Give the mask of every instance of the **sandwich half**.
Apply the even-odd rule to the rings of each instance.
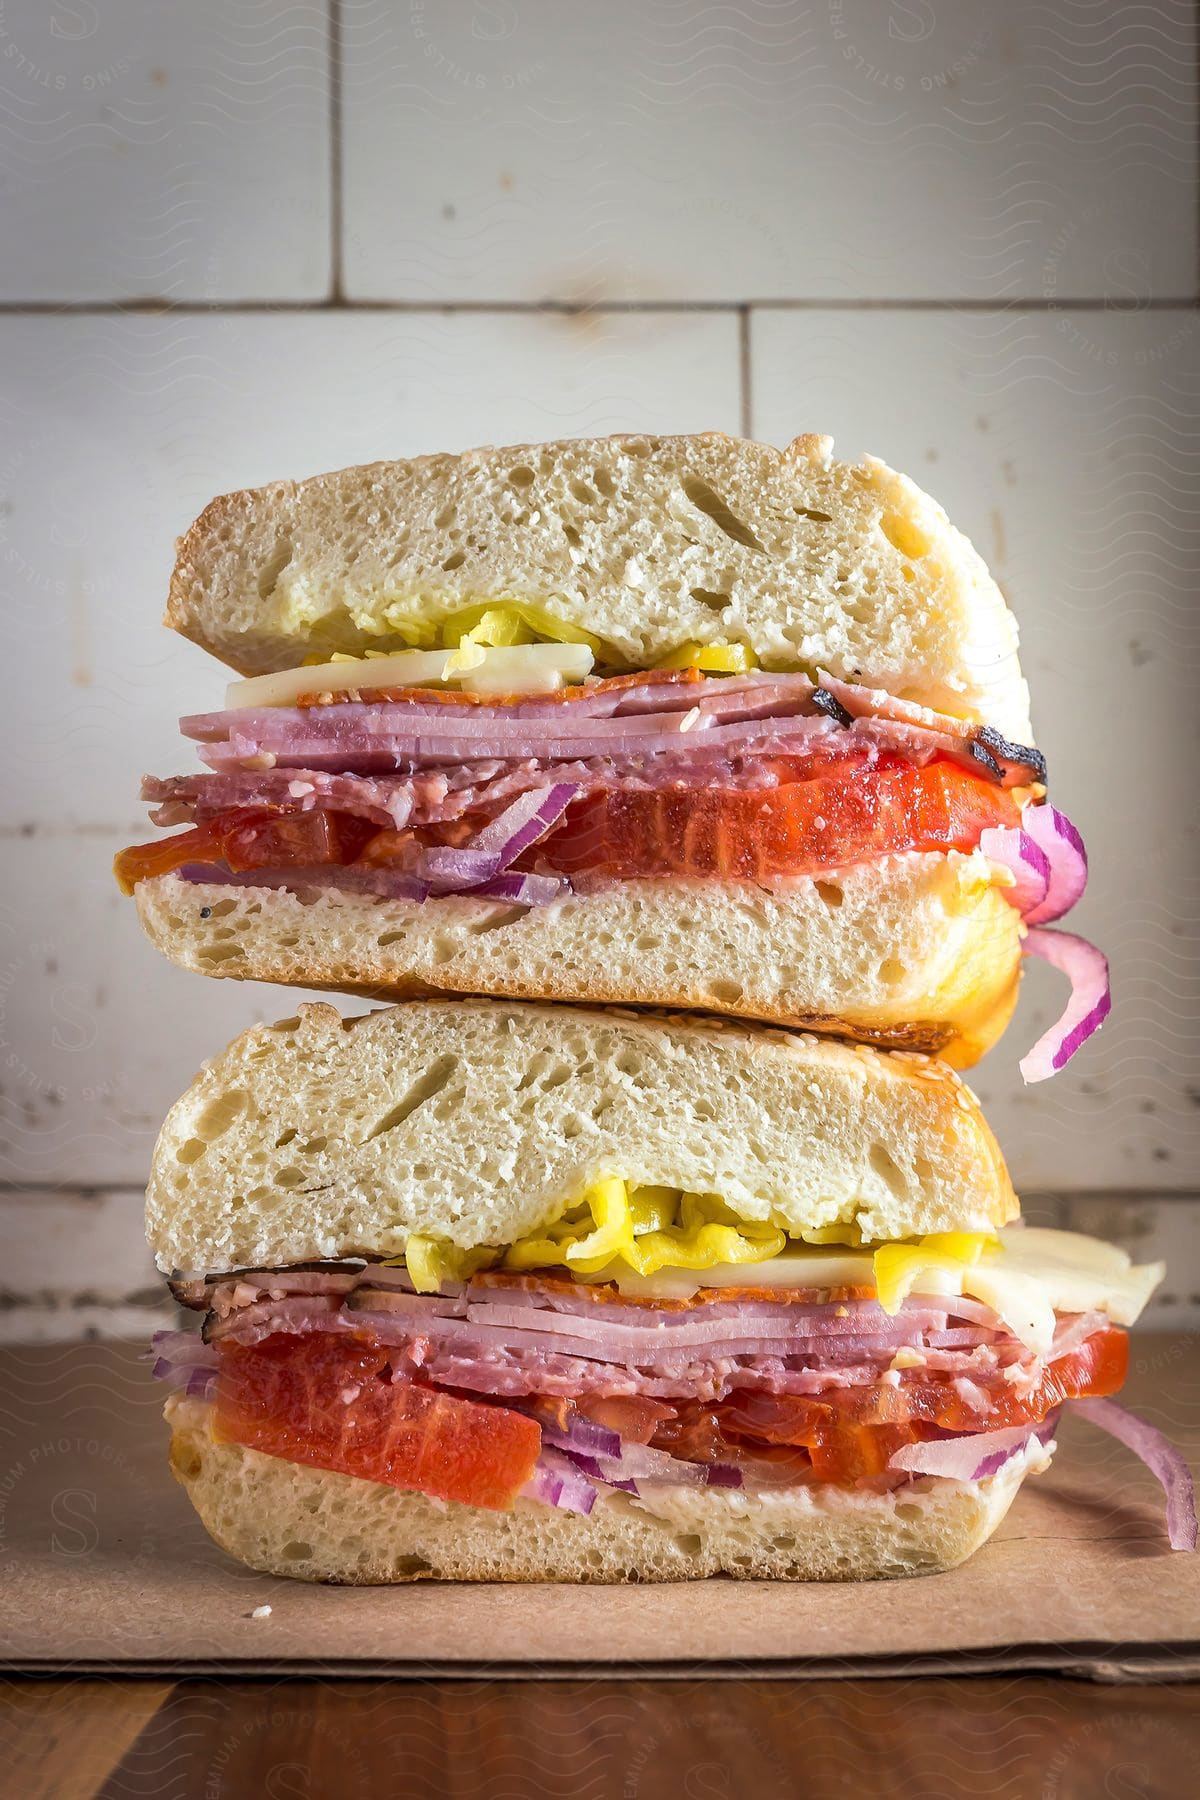
[[[713,433],[690,437],[591,439],[373,465],[216,499],[181,541],[166,621],[242,673],[219,710],[183,720],[206,772],[145,781],[156,824],[184,829],[118,856],[116,870],[152,940],[174,961],[200,972],[399,998],[459,993],[710,1010],[973,1061],[998,1037],[1014,1006],[1025,926],[1060,913],[1082,889],[1082,846],[1047,825],[1044,763],[1032,739],[1014,621],[979,556],[927,495],[879,462],[838,463],[828,437],[802,436],[783,451]],[[1020,851],[1034,814],[1047,826],[1032,861]]]
[[[1126,1332],[1161,1273],[1093,1240],[1021,1227],[1003,1160],[969,1089],[937,1060],[713,1021],[463,1000],[412,1002],[348,1021],[326,1004],[244,1035],[204,1069],[163,1125],[148,1191],[148,1237],[178,1301],[203,1315],[202,1332],[160,1333],[156,1371],[170,1382],[171,1464],[215,1540],[256,1569],[314,1580],[373,1584],[424,1578],[619,1581],[709,1576],[842,1580],[943,1570],[961,1562],[995,1530],[1026,1474],[1046,1467],[1063,1404],[1116,1391],[1126,1370]]]

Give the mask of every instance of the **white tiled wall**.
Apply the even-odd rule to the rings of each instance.
[[[323,0],[6,0],[0,10],[0,105],[3,119],[5,256],[0,267],[0,298],[19,301],[160,299],[314,301],[326,297],[331,271],[330,25]]]
[[[1182,0],[739,0],[703,7],[690,0],[213,0],[0,0],[0,586],[4,602],[0,1092],[8,1248],[0,1273],[0,1336],[139,1328],[155,1293],[139,1233],[137,1193],[159,1118],[201,1060],[246,1023],[291,1005],[271,990],[187,978],[150,952],[107,872],[113,850],[143,829],[137,776],[184,766],[174,718],[216,700],[222,672],[158,625],[175,535],[214,491],[383,455],[620,428],[749,430],[776,443],[811,427],[906,466],[975,538],[1016,607],[1056,795],[1086,830],[1095,873],[1078,922],[1111,952],[1116,1006],[1104,1032],[1056,1083],[1023,1090],[1014,1062],[1059,1001],[1050,972],[1032,970],[1013,1030],[974,1078],[1034,1213],[1171,1251],[1165,1320],[1200,1309],[1200,1255],[1192,1245],[1200,1099],[1194,778],[1200,626],[1195,574],[1200,322],[1196,304],[1195,16]]]
[[[580,299],[1002,298],[1089,295],[1128,284],[1158,295],[1189,296],[1193,277],[1191,6],[1100,0],[810,0],[698,5],[692,0],[501,0],[455,5],[426,0],[362,0],[345,8],[346,289],[353,297],[535,301],[549,295]]]

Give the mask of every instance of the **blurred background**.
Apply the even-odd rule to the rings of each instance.
[[[1200,329],[1197,307],[1196,10],[1182,0],[592,0],[2,0],[0,7],[0,582],[4,599],[0,1091],[5,1246],[0,1268],[0,1335],[11,1340],[141,1331],[166,1308],[141,1238],[141,1189],[159,1120],[203,1060],[248,1023],[289,1012],[292,995],[182,974],[153,953],[108,872],[116,848],[150,837],[138,777],[189,767],[176,716],[220,704],[224,671],[159,625],[176,537],[213,493],[368,459],[583,433],[725,429],[782,444],[801,430],[831,431],[843,456],[870,450],[913,474],[975,540],[1015,608],[1054,793],[1089,841],[1093,882],[1072,922],[1111,955],[1115,1010],[1101,1034],[1055,1082],[1023,1089],[1016,1059],[1062,1005],[1057,976],[1035,964],[1009,1035],[973,1076],[1033,1218],[1096,1231],[1170,1263],[1150,1323],[1200,1323],[1200,1086],[1195,785]]]

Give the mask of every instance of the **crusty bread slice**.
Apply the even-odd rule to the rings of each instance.
[[[523,1500],[510,1512],[484,1511],[289,1462],[212,1438],[204,1405],[174,1398],[166,1408],[172,1427],[170,1463],[211,1536],[228,1552],[256,1570],[314,1581],[380,1585],[426,1579],[589,1582],[678,1581],[722,1573],[742,1579],[856,1580],[937,1572],[957,1566],[983,1544],[1001,1522],[1026,1474],[1047,1468],[1054,1445],[1034,1444],[991,1477],[975,1483],[924,1478],[891,1495],[864,1494],[832,1487],[738,1491],[662,1488],[643,1500],[615,1492],[602,1495],[587,1518]]]
[[[928,495],[878,461],[837,462],[828,437],[801,435],[785,451],[713,432],[687,437],[617,437],[473,451],[364,466],[219,497],[210,504],[180,542],[165,621],[245,674],[297,665],[310,652],[400,646],[470,604],[521,599],[597,636],[614,663],[648,667],[687,641],[745,643],[766,667],[817,667],[998,728],[1012,739],[1030,742],[1028,694],[1018,666],[1016,624],[980,556]]]
[[[747,1220],[771,1217],[794,1233],[853,1222],[870,1242],[1000,1225],[1019,1210],[1001,1155],[973,1095],[950,1069],[935,1059],[715,1021],[491,1001],[412,1001],[346,1021],[326,1003],[306,1004],[297,1018],[249,1030],[209,1063],[169,1113],[156,1146],[147,1198],[147,1228],[160,1268],[193,1271],[276,1265],[364,1252],[399,1256],[413,1231],[467,1246],[508,1244],[542,1226],[604,1175],[720,1196]]]
[[[414,903],[328,890],[299,896],[284,890],[191,884],[174,875],[141,882],[136,889],[139,916],[152,942],[180,966],[211,975],[349,991],[392,1000],[459,992],[519,998],[696,1008],[941,1054],[956,1067],[968,1067],[1000,1036],[1016,1001],[1020,959],[1019,915],[992,884],[991,865],[980,855],[925,853],[901,856],[768,892],[751,883],[716,881],[632,881],[535,909],[463,896]]]

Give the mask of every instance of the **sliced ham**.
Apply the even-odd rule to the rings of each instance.
[[[994,733],[862,687],[827,678],[819,689],[806,676],[758,674],[673,684],[654,677],[614,693],[578,694],[569,704],[542,700],[466,707],[447,706],[445,697],[415,693],[396,700],[367,699],[316,707],[269,708],[202,715],[182,720],[183,732],[204,744],[203,759],[219,770],[270,757],[289,768],[380,770],[434,762],[467,763],[484,756],[536,761],[543,767],[553,761],[670,756],[682,750],[758,755],[832,741],[847,748],[874,746],[926,761],[931,755],[951,755],[1005,783],[1045,776],[1038,753],[1007,745]]]
[[[354,1261],[280,1270],[244,1270],[222,1278],[175,1278],[171,1288],[181,1303],[209,1308],[203,1335],[211,1345],[227,1339],[250,1345],[276,1335],[323,1333],[365,1337],[393,1348],[399,1375],[493,1398],[576,1399],[587,1395],[714,1403],[733,1395],[820,1396],[823,1392],[935,1376],[956,1382],[963,1397],[978,1408],[995,1386],[1036,1382],[1042,1365],[981,1301],[951,1297],[908,1300],[892,1318],[870,1297],[837,1298],[800,1290],[703,1290],[690,1301],[665,1303],[623,1296],[612,1286],[574,1282],[568,1276],[487,1272],[433,1295],[417,1294],[404,1267]],[[1106,1323],[1100,1314],[1061,1318],[1048,1362],[1065,1354]]]
[[[830,676],[820,687],[800,673],[710,677],[676,670],[599,682],[556,695],[491,701],[430,689],[334,698],[288,707],[247,708],[184,718],[181,729],[198,742],[208,775],[144,780],[142,791],[159,826],[203,826],[230,813],[336,813],[400,835],[377,854],[349,849],[347,863],[316,853],[312,869],[286,859],[238,877],[237,864],[256,860],[240,853],[222,862],[220,828],[198,842],[196,861],[179,869],[184,879],[294,888],[331,888],[419,902],[436,893],[494,892],[488,884],[519,862],[515,847],[505,861],[475,853],[491,829],[538,792],[585,802],[596,794],[730,791],[757,794],[809,772],[835,760],[871,770],[877,757],[901,758],[916,768],[946,757],[1006,787],[1044,777],[1043,759],[987,730]],[[535,864],[521,879],[500,880],[493,897],[542,905],[579,886],[568,870],[551,879]],[[555,831],[562,810],[542,820],[540,836]]]
[[[444,800],[449,785],[444,776],[375,779],[325,771],[280,768],[260,771],[238,770],[222,774],[143,779],[140,798],[153,804],[152,822],[163,827],[202,823],[231,810],[269,808],[290,811],[335,810],[376,823],[383,829],[403,829],[414,821],[414,810],[435,808]]]
[[[908,1301],[892,1319],[872,1299],[833,1300],[759,1290],[740,1300],[719,1289],[688,1305],[626,1299],[612,1288],[560,1279],[486,1274],[436,1295],[415,1294],[403,1269],[369,1265],[287,1273],[249,1271],[208,1285],[205,1338],[253,1344],[273,1335],[318,1332],[360,1333],[396,1348],[406,1369],[426,1379],[484,1394],[568,1396],[587,1392],[717,1400],[736,1390],[805,1394],[878,1380],[902,1347],[920,1351],[920,1367],[990,1382],[1028,1354],[979,1303]],[[983,1313],[979,1322],[967,1322],[959,1312],[960,1303]],[[189,1287],[190,1304],[198,1304],[196,1288]]]
[[[402,835],[399,850],[413,849],[415,860],[369,853],[346,865],[329,858],[325,870],[271,865],[234,884],[327,887],[419,901],[432,892],[470,892],[491,879],[474,853],[476,839],[533,793],[568,793],[574,801],[612,792],[759,792],[778,786],[800,760],[800,773],[849,758],[869,769],[879,756],[900,757],[917,768],[946,757],[1010,787],[1046,771],[1038,753],[1007,745],[996,734],[860,686],[828,678],[821,687],[800,674],[707,677],[677,671],[601,682],[562,695],[486,702],[431,689],[274,708],[250,708],[184,718],[181,729],[197,741],[209,774],[143,781],[157,825],[203,825],[232,812],[338,813]],[[544,904],[575,883],[524,882],[497,897]],[[227,880],[217,856],[180,871],[192,880]],[[464,821],[446,842],[419,836]],[[420,866],[424,857],[440,864],[432,874]]]
[[[882,690],[840,681],[823,672],[819,675],[822,688],[839,706],[848,720],[873,723],[883,731],[899,726],[921,734],[931,731],[956,738],[972,764],[1009,786],[1046,781],[1046,759],[1034,748],[1010,743],[991,727],[971,724],[891,696]]]
[[[202,823],[233,809],[262,807],[304,812],[323,807],[371,820],[384,828],[403,829],[450,822],[469,812],[491,814],[520,794],[549,785],[572,784],[586,794],[617,786],[637,791],[655,791],[674,786],[756,792],[778,785],[778,775],[755,758],[699,751],[657,758],[603,758],[545,763],[532,758],[509,762],[493,758],[439,771],[358,776],[290,766],[258,770],[232,769],[168,778],[144,777],[140,797],[154,804],[153,822],[164,827]]]
[[[213,1311],[222,1317],[260,1299],[300,1295],[318,1296],[327,1295],[345,1296],[358,1283],[365,1265],[361,1260],[341,1262],[319,1262],[294,1265],[283,1269],[254,1269],[240,1270],[231,1275],[210,1276],[177,1274],[168,1278],[168,1286],[177,1304],[196,1310]]]

